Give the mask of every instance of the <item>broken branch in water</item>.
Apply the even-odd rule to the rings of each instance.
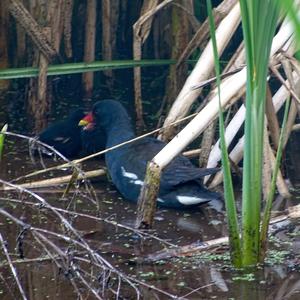
[[[73,175],[68,175],[64,176],[48,179],[37,181],[20,184],[18,184],[18,187],[26,188],[30,189],[37,188],[54,186],[62,184],[65,184],[69,182],[72,176]],[[83,174],[79,174],[77,179],[79,180],[92,178],[100,176],[107,174],[106,173],[105,169],[99,169],[101,170],[96,170],[84,172]],[[5,185],[2,188],[2,190],[12,190],[17,189],[13,186],[9,186]]]
[[[187,245],[182,246],[175,249],[169,249],[156,252],[147,256],[141,261],[150,263],[165,259],[168,259],[173,257],[188,256],[195,255],[196,253],[206,251],[215,248],[223,246],[228,244],[228,236],[219,238],[203,242],[197,242]],[[292,219],[300,218],[300,204],[292,207],[288,208],[288,213],[286,214],[275,217],[270,220],[270,233],[278,231],[279,228],[284,228],[290,225]]]

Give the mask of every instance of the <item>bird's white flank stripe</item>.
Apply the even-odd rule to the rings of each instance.
[[[198,204],[202,202],[207,202],[207,200],[205,199],[200,198],[196,197],[186,196],[176,196],[176,198],[181,204],[186,205],[191,205]]]
[[[130,179],[130,183],[133,183],[137,185],[143,185],[143,181],[139,180],[137,175],[133,173],[127,172],[124,167],[121,167],[122,173],[123,176],[128,178]]]

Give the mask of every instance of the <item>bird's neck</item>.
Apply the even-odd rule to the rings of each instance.
[[[131,126],[132,125],[127,122],[119,122],[118,124],[110,127],[107,131],[107,139],[106,148],[109,148],[127,141],[134,138],[135,136],[134,132]]]

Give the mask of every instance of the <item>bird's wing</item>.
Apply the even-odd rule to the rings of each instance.
[[[182,165],[178,165],[177,163],[175,167],[174,167],[170,165],[166,167],[162,174],[161,181],[161,185],[162,187],[170,189],[175,186],[186,182],[191,181],[197,180],[207,175],[210,175],[215,173],[219,171],[221,169],[217,168],[212,168],[204,169],[198,168],[194,166],[193,167]]]
[[[126,151],[120,150],[122,158],[118,160],[127,172],[137,174],[140,180],[144,180],[147,163],[165,146],[165,143],[152,138],[146,138],[126,146],[125,145]],[[203,169],[195,167],[190,161],[190,160],[182,155],[179,155],[163,170],[161,178],[161,187],[165,189],[172,189],[173,187],[182,183],[199,179],[207,175],[213,174],[220,170],[219,168]],[[121,167],[120,163],[112,162],[116,167],[116,163],[120,169]]]

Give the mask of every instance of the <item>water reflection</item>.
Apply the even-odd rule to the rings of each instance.
[[[89,199],[93,193],[85,182],[62,199],[64,188],[58,187],[39,189],[34,191],[55,208],[70,224],[93,251],[104,257],[111,265],[132,278],[156,287],[156,291],[138,283],[143,299],[167,299],[174,295],[194,299],[299,299],[299,282],[300,278],[297,267],[298,262],[295,257],[290,263],[295,269],[279,265],[267,267],[257,272],[253,277],[246,277],[240,272],[231,270],[225,263],[206,261],[202,256],[182,257],[149,264],[140,259],[146,255],[167,248],[170,244],[185,245],[200,241],[213,239],[227,235],[223,204],[218,202],[195,209],[178,211],[174,210],[158,209],[155,219],[155,228],[152,234],[169,243],[165,244],[154,238],[141,241],[138,234],[126,229],[126,226],[134,227],[136,205],[125,201],[105,177],[92,183],[98,205]],[[25,292],[29,299],[76,299],[78,293],[88,299],[94,299],[96,295],[88,294],[86,286],[78,281],[78,275],[72,266],[80,267],[80,275],[93,277],[91,284],[96,287],[98,292],[102,292],[101,283],[106,291],[104,295],[107,299],[115,298],[110,288],[116,290],[119,283],[117,275],[110,273],[99,273],[99,269],[83,260],[89,258],[89,254],[73,243],[60,238],[47,236],[49,240],[47,244],[29,230],[22,238],[21,248],[19,235],[24,229],[7,218],[0,215],[0,231],[7,243],[6,244]],[[69,236],[78,241],[74,234],[68,231],[57,216],[45,206],[38,204],[35,198],[25,193],[10,191],[2,191],[0,197],[0,206],[23,222],[37,228]],[[26,149],[26,141],[18,142],[12,139],[6,152],[1,170],[1,178],[10,180],[40,167],[39,162],[33,163]],[[1,250],[0,281],[1,299],[20,299],[20,294]],[[135,290],[122,282],[122,294],[124,298],[136,299]],[[93,169],[104,163],[100,159],[85,163],[84,170]],[[295,237],[291,245],[286,246],[297,254],[299,253],[299,239]],[[58,163],[46,158],[43,162],[47,167]],[[278,233],[281,241],[291,241],[288,237]],[[291,232],[295,234],[299,231],[296,225]],[[115,222],[121,223],[124,227],[115,227]],[[62,251],[61,256],[56,256],[58,251],[55,247]],[[20,248],[25,258],[20,260]],[[48,178],[48,174],[34,180]],[[278,208],[283,205],[277,199]],[[57,176],[54,172],[50,176]]]

